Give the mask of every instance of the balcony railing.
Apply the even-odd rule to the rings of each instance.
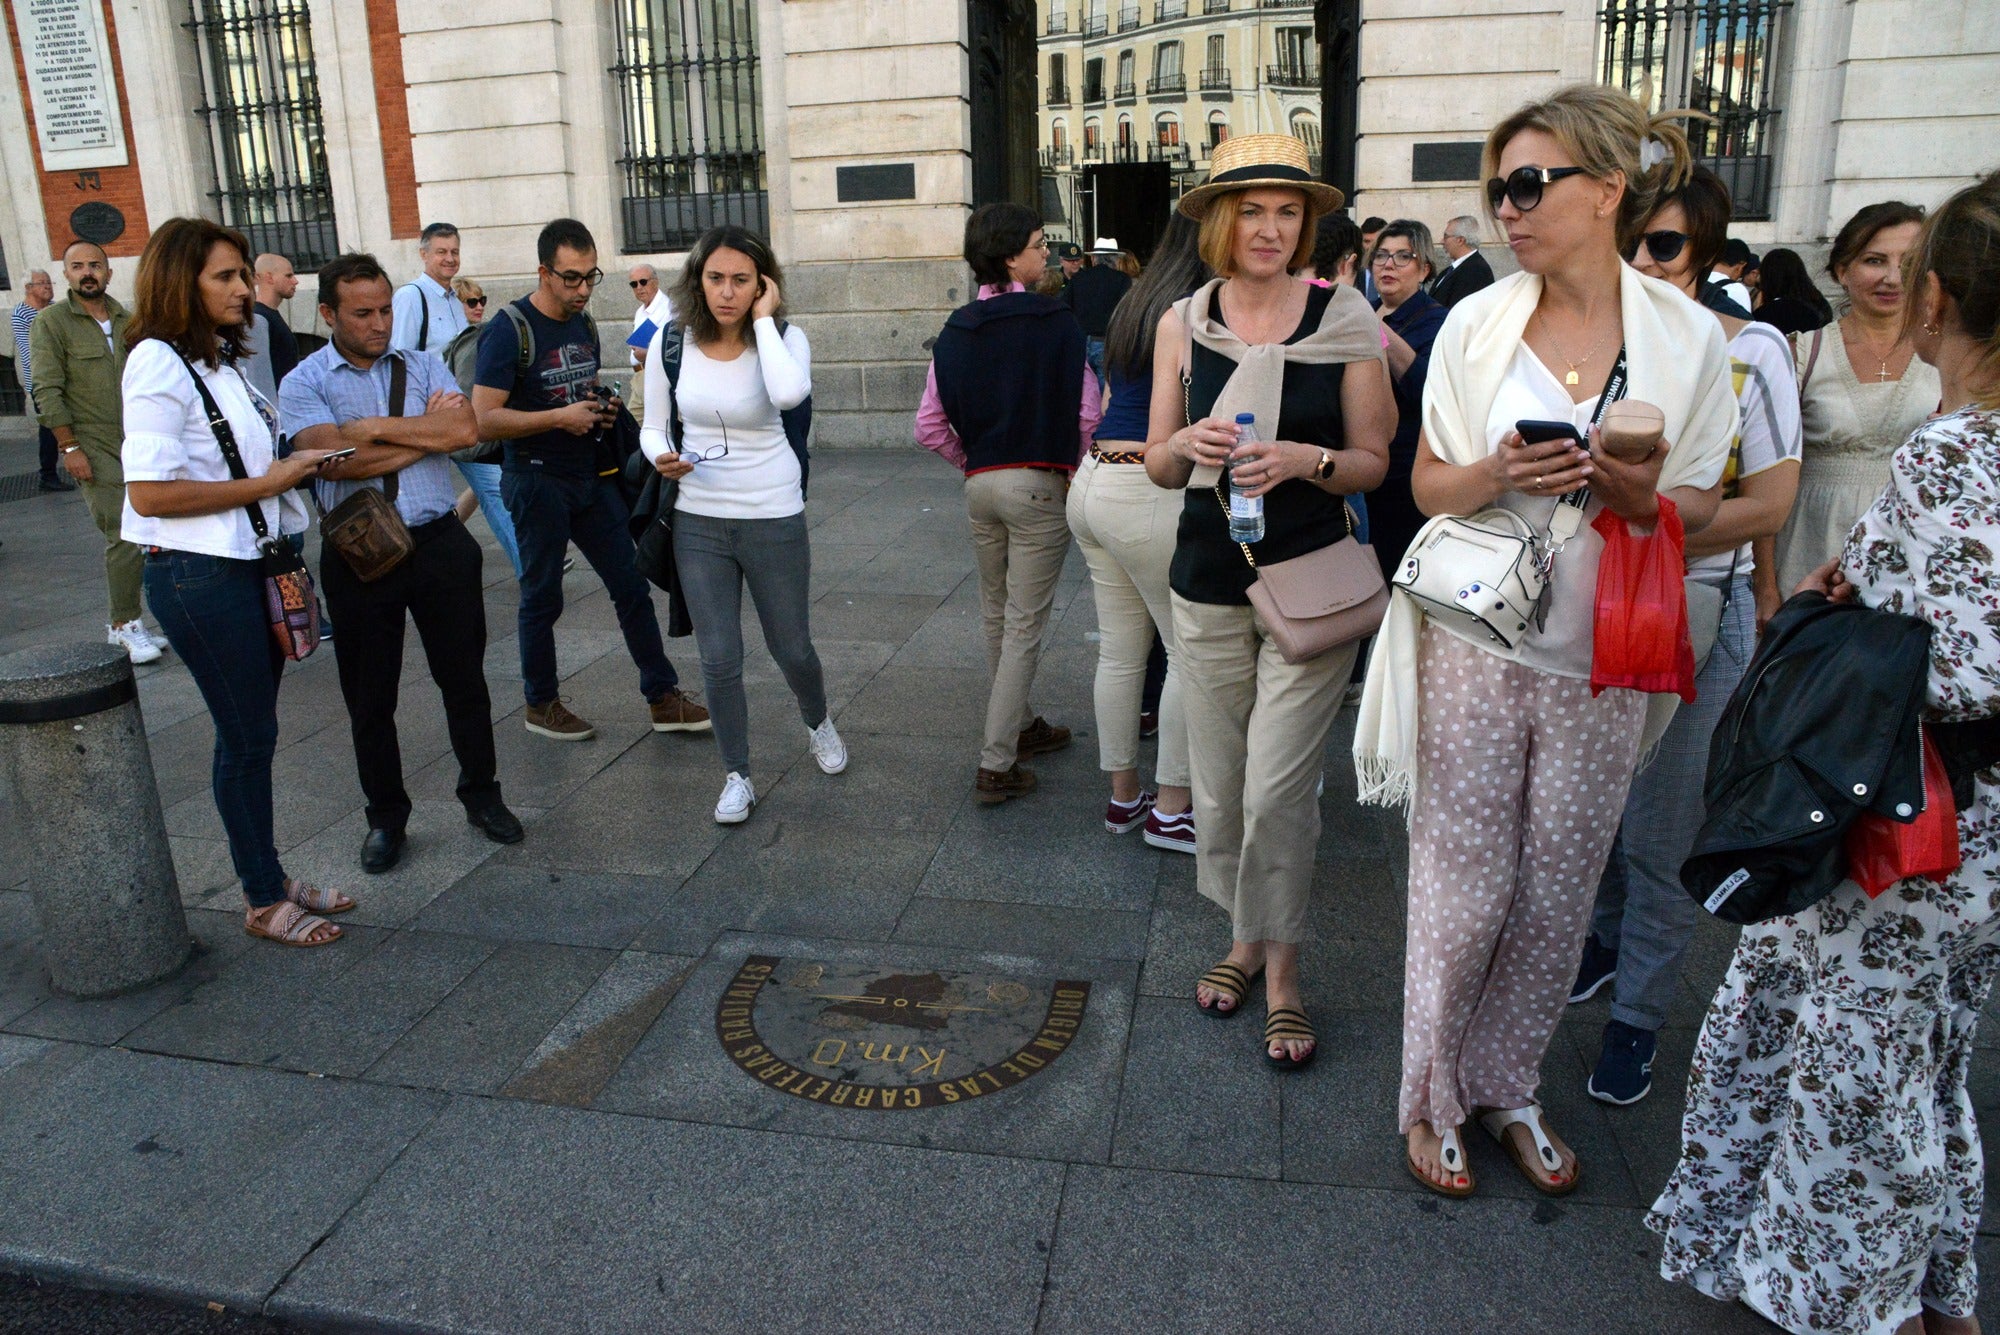
[[[1140,25],[1141,17],[1141,9],[1137,4],[1121,6],[1118,16],[1118,32],[1123,32],[1135,29]]]
[[[1258,8],[1269,9],[1311,8],[1316,0],[1257,0]]]
[[[1108,28],[1108,18],[1104,13],[1086,15],[1084,22],[1084,32],[1086,37],[1100,37],[1106,35]]]
[[[1184,97],[1186,92],[1186,79],[1184,73],[1177,73],[1156,75],[1147,81],[1147,95],[1155,97]]]
[[[1203,15],[1214,15],[1227,14],[1230,10],[1230,0],[1203,0]]]
[[[1135,84],[1131,82],[1120,82],[1115,87],[1113,93],[1114,99],[1129,99],[1136,98],[1137,91]]]
[[[1148,160],[1155,162],[1162,162],[1184,167],[1191,165],[1191,154],[1189,146],[1183,143],[1173,144],[1152,143],[1148,145]]]
[[[1049,85],[1047,91],[1047,105],[1052,108],[1068,107],[1070,103],[1070,87],[1065,83]]]
[[[1071,146],[1056,146],[1042,149],[1040,153],[1041,165],[1046,168],[1065,167],[1072,165],[1075,159],[1075,149]]]
[[[1280,88],[1315,89],[1321,86],[1321,74],[1316,65],[1286,62],[1267,66],[1265,82],[1269,85]]]
[[[1046,30],[1048,35],[1062,35],[1069,32],[1069,22],[1067,10],[1056,9],[1049,13]]]
[[[1138,143],[1132,142],[1119,142],[1111,145],[1110,160],[1115,163],[1136,163],[1140,160]]]
[[[1202,91],[1229,91],[1233,88],[1230,70],[1210,68],[1201,70],[1199,77],[1199,86]]]
[[[1102,162],[1105,155],[1104,148],[1101,143],[1085,145],[1082,152],[1082,159],[1086,162]]]
[[[1188,11],[1187,0],[1156,0],[1154,11],[1154,21],[1158,23],[1185,18]]]

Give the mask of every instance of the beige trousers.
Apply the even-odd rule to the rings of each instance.
[[[1185,492],[1155,487],[1140,464],[1105,464],[1089,456],[1078,469],[1068,500],[1068,521],[1091,571],[1100,639],[1094,686],[1094,709],[1100,744],[1100,767],[1107,772],[1136,769],[1139,746],[1139,716],[1153,635],[1156,628],[1167,649],[1167,673],[1161,695],[1156,783],[1180,788],[1188,785],[1187,731],[1182,702],[1169,587],[1169,572]],[[1127,448],[1127,442],[1108,442],[1107,448]]]
[[[980,767],[1005,772],[1015,763],[1018,733],[1034,719],[1030,696],[1057,582],[1071,541],[1065,509],[1068,478],[1045,469],[1007,468],[974,474],[966,479],[966,498],[980,582],[982,614],[992,684],[986,716]]]
[[[1298,665],[1287,664],[1251,607],[1188,602],[1177,594],[1172,597],[1175,643],[1180,657],[1198,847],[1197,889],[1230,912],[1234,940],[1298,943],[1305,937],[1307,905],[1321,826],[1316,788],[1325,763],[1324,744],[1352,671],[1359,645],[1350,644]]]

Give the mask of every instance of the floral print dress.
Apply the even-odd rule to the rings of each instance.
[[[1888,1335],[1923,1305],[1954,1316],[1973,1316],[1978,1288],[1973,1246],[1983,1201],[1983,1156],[1967,1083],[1977,1020],[2000,965],[2000,770],[1978,774],[1974,806],[1958,816],[1963,865],[1944,882],[1905,880],[1871,901],[1851,881],[1802,914],[1747,927],[1703,1025],[1690,1075],[1680,1160],[1646,1220],[1664,1239],[1661,1273],[1723,1300],[1741,1299],[1789,1331]],[[1890,485],[1849,534],[1841,564],[1865,604],[1925,618],[1933,625],[1926,717],[1962,721],[2000,711],[2000,415],[1970,407],[1927,423],[1895,454]]]

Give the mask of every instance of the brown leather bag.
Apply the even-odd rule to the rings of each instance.
[[[398,473],[383,474],[381,489],[363,487],[322,517],[322,536],[361,582],[372,583],[389,574],[413,554],[415,543],[394,503],[398,494]],[[394,352],[389,393],[389,417],[403,416],[407,371],[402,355]]]
[[[1237,544],[1257,576],[1247,592],[1251,603],[1287,664],[1303,663],[1378,631],[1389,605],[1389,591],[1372,548],[1354,540],[1355,515],[1346,505],[1349,535],[1328,546],[1280,563],[1259,567],[1247,544]],[[1218,485],[1218,498],[1228,505]]]

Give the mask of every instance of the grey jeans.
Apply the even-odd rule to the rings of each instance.
[[[827,718],[823,673],[810,633],[810,549],[804,513],[781,519],[722,519],[681,511],[674,518],[674,556],[698,646],[707,704],[725,769],[749,775],[749,732],[743,679],[742,592],[747,582],[767,647],[794,694],[807,728],[816,727]]]
[[[1756,648],[1755,601],[1748,576],[1737,576],[1729,593],[1716,643],[1696,679],[1696,701],[1679,708],[1659,744],[1655,758],[1632,781],[1621,827],[1598,889],[1591,931],[1601,944],[1619,953],[1611,1018],[1650,1032],[1663,1027],[1673,994],[1678,963],[1691,938],[1699,909],[1680,882],[1680,871],[1706,815],[1703,792],[1712,735]]]

